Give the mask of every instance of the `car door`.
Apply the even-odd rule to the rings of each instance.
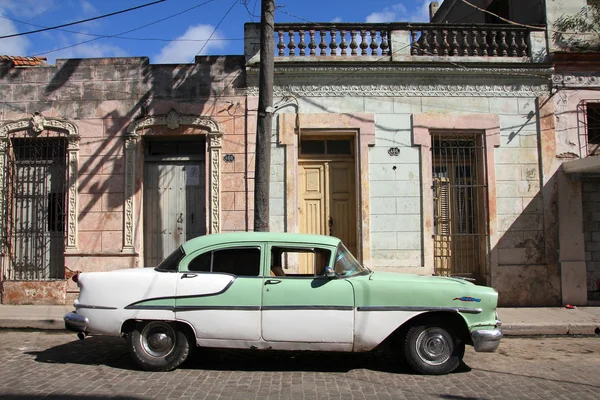
[[[270,273],[266,270],[263,285],[262,314],[262,336],[265,341],[349,344],[353,342],[354,306],[354,297],[352,285],[344,279],[327,278],[324,274],[326,266],[333,264],[333,248],[304,245],[293,246],[272,244],[267,247],[267,264],[272,267],[272,271],[284,271]]]
[[[260,339],[260,311],[263,280],[259,276],[262,269],[264,244],[259,243],[246,243],[238,245],[230,245],[203,249],[189,254],[181,261],[177,286],[175,319],[190,323],[194,328],[198,339],[241,340],[248,340],[252,341]]]

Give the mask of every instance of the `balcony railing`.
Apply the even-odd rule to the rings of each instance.
[[[385,60],[398,61],[442,61],[446,58],[451,61],[456,58],[466,61],[480,61],[483,56],[490,62],[531,62],[537,49],[546,46],[542,27],[538,30],[518,27],[512,25],[452,24],[420,24],[404,23],[382,24],[357,24],[341,23],[319,24],[283,24],[275,24],[275,61],[361,61]],[[250,23],[246,25],[246,60],[256,60],[259,46],[259,25]]]

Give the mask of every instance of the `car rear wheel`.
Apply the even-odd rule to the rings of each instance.
[[[407,362],[413,370],[422,374],[435,375],[440,375],[449,373],[455,370],[459,365],[464,355],[465,345],[451,330],[433,323],[411,326],[406,335],[404,343],[404,354]]]
[[[152,371],[167,371],[175,369],[187,359],[190,351],[190,344],[188,338],[184,332],[178,329],[174,324],[162,321],[145,321],[138,323],[132,332],[128,336],[129,347],[134,360],[142,369]]]

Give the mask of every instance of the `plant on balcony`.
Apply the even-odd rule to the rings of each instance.
[[[552,37],[555,44],[563,50],[572,51],[596,51],[600,49],[600,0],[588,0],[587,5],[580,10],[577,14],[571,15],[563,15],[557,19],[553,25]]]

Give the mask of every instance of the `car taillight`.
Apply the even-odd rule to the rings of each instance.
[[[77,283],[79,278],[78,279],[79,274],[76,274],[72,276],[72,280],[76,283]]]

